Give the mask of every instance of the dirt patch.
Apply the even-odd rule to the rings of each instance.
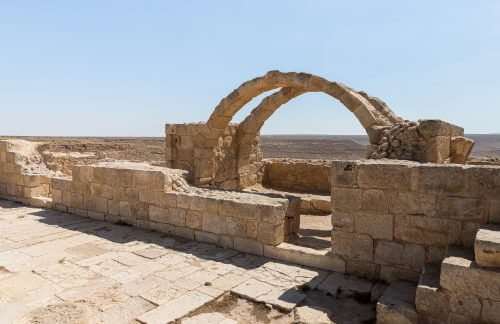
[[[190,314],[187,318],[204,313],[215,313],[215,312],[224,314],[226,317],[234,320],[241,324],[268,323],[293,323],[294,321],[293,313],[286,314],[272,308],[266,307],[265,304],[249,301],[230,294],[225,294],[214,301],[202,307]],[[175,323],[180,324],[182,320],[179,320]]]
[[[50,305],[49,306],[38,308],[27,314],[28,315],[15,322],[18,324],[26,324],[30,323],[41,324],[51,324],[55,323],[62,324],[84,324],[89,323],[90,318],[88,309],[84,306],[77,304],[64,303],[60,304]]]

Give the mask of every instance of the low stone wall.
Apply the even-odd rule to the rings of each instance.
[[[26,203],[35,204],[32,198],[47,198],[50,194],[50,176],[52,173],[44,165],[39,157],[37,149],[43,144],[41,143],[30,142],[15,140],[10,141],[0,141],[0,197],[10,197],[18,201]]]
[[[72,175],[72,169],[74,165],[81,164],[91,164],[103,159],[91,152],[87,153],[71,152],[67,153],[61,152],[51,152],[45,151],[41,153],[41,154],[44,161],[47,167],[51,170],[56,172],[58,171],[66,175]]]
[[[481,223],[498,223],[500,219],[500,167],[426,164],[412,162],[381,160],[365,160],[363,161],[334,161],[332,165],[332,205],[334,212],[332,216],[332,253],[346,259],[346,272],[373,278],[380,278],[390,281],[396,279],[418,280],[423,264],[440,262],[444,257],[447,246],[452,245],[469,247],[473,245],[474,236]]]
[[[209,242],[262,255],[264,244],[276,245],[283,242],[287,234],[299,230],[292,225],[298,217],[298,204],[292,204],[286,199],[266,197],[262,195],[191,187],[184,182],[182,171],[136,163],[101,163],[85,166],[74,166],[72,179],[53,178],[51,182],[52,200],[57,209],[64,210],[80,215],[113,222],[120,222],[143,228],[155,230],[201,241]]]
[[[322,194],[329,194],[331,187],[331,162],[324,160],[281,159],[264,159],[264,172],[263,185],[287,191],[308,192]]]

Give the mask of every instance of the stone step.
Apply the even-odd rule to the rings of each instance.
[[[470,295],[471,294],[481,298],[500,301],[500,269],[479,267],[474,260],[474,252],[465,249],[454,247],[449,247],[446,256],[441,265],[440,286],[453,293]]]
[[[500,268],[500,225],[486,224],[480,227],[476,235],[475,242],[474,241],[475,260],[478,265],[482,267],[493,267]]]
[[[402,323],[419,323],[419,315],[415,306],[415,298],[417,285],[414,283],[403,281],[394,281],[379,300],[377,304],[377,323],[385,324]]]
[[[276,246],[270,245],[264,245],[264,256],[271,258],[290,262],[321,269],[343,273],[345,272],[345,261],[338,257],[333,255],[330,250],[317,250],[310,248],[287,243],[282,243]]]
[[[420,278],[417,288],[415,302],[418,311],[424,318],[425,316],[427,322],[431,322],[431,318],[438,321],[447,321],[449,310],[449,293],[440,287],[440,266],[435,264],[426,264]]]

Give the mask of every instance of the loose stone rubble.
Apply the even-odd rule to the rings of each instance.
[[[0,141],[0,198],[43,209],[8,204],[0,210],[0,313],[6,320],[35,321],[46,316],[70,315],[72,321],[114,322],[121,317],[146,323],[169,322],[187,317],[228,293],[258,303],[271,305],[299,321],[343,320],[336,312],[311,310],[312,292],[322,294],[317,303],[327,297],[337,300],[357,300],[366,321],[374,318],[364,306],[377,302],[377,320],[382,323],[419,322],[446,323],[469,322],[500,323],[500,166],[464,165],[474,143],[463,137],[463,128],[437,120],[405,121],[396,115],[379,99],[348,87],[310,74],[272,72],[247,82],[221,101],[207,123],[166,124],[166,167],[123,161],[81,161],[66,159],[60,165],[44,144],[15,140]],[[359,120],[369,135],[368,160],[332,161],[263,160],[259,148],[259,130],[267,118],[284,103],[310,90],[324,92],[341,101]],[[316,249],[295,244],[303,212],[331,212],[331,249]],[[241,124],[230,124],[232,117],[246,103],[263,92],[278,88],[282,89],[266,97]],[[211,311],[190,320],[227,320]]]

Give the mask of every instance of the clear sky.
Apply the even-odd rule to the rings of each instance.
[[[407,119],[438,118],[463,126],[468,134],[500,132],[500,0],[358,1],[268,1],[190,1],[186,0],[168,1],[87,0],[83,1],[27,1],[0,1],[0,135],[134,136],[163,136],[163,124],[206,120],[218,102],[241,83],[271,70],[310,72],[343,83],[381,98],[399,115]],[[309,93],[295,99],[279,109],[265,124],[262,134],[363,134],[363,130],[353,115],[333,98],[319,93]],[[257,98],[239,112],[233,121],[241,121],[261,98]]]

